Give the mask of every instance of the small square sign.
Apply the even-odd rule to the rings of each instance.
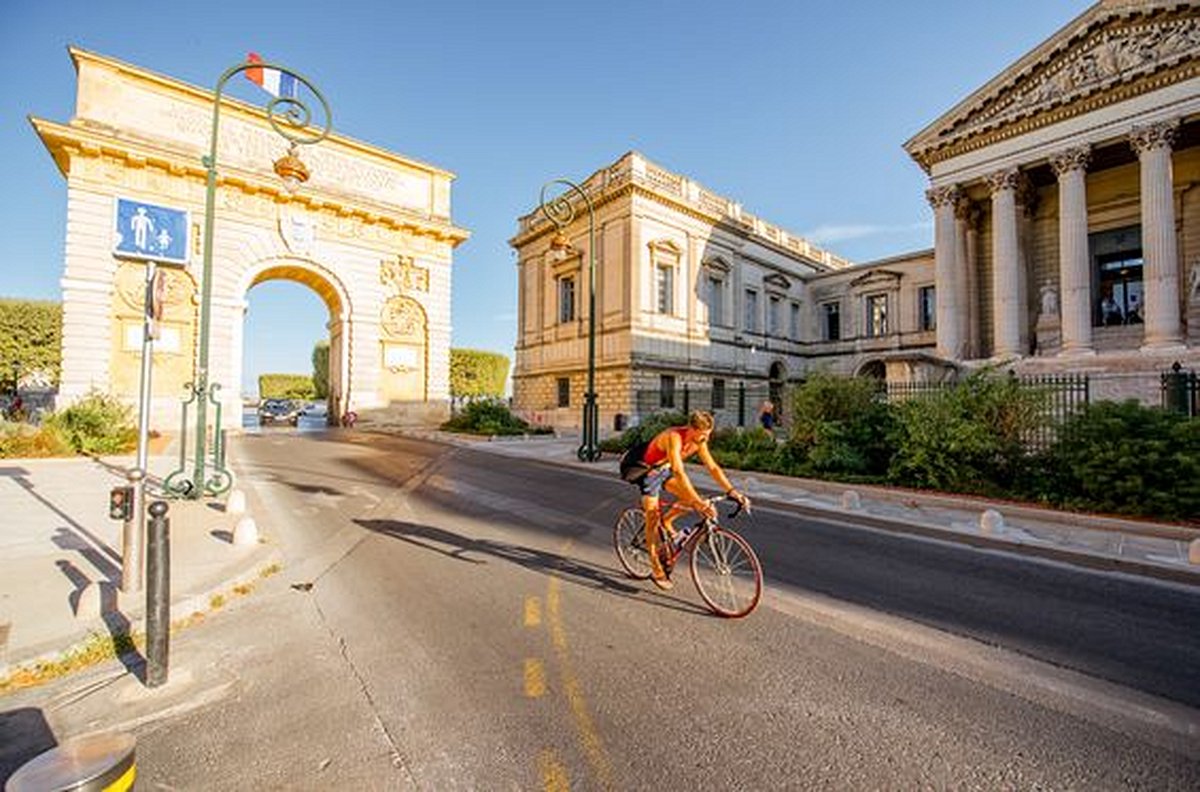
[[[141,259],[182,266],[187,266],[190,238],[190,224],[188,211],[118,197],[116,204],[113,253],[119,256]]]

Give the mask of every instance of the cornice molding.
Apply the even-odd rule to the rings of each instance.
[[[64,175],[70,175],[72,159],[78,158],[108,161],[129,169],[155,169],[173,177],[189,179],[204,185],[208,173],[197,160],[150,144],[116,139],[92,129],[60,124],[31,116],[30,122]],[[428,237],[455,247],[470,237],[469,231],[444,222],[395,209],[367,205],[360,201],[349,201],[329,192],[308,190],[296,195],[288,194],[277,181],[229,165],[219,171],[216,185],[248,195],[263,195],[279,203],[292,203],[305,206],[312,211],[344,218],[354,218],[364,223],[375,224]]]
[[[1200,76],[1200,12],[1193,3],[1141,3],[1122,8],[1105,3],[1097,4],[913,138],[903,147],[928,172],[935,164],[1122,101]]]

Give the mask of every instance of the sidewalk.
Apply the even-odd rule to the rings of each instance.
[[[837,521],[849,518],[872,527],[1047,558],[1090,567],[1115,570],[1200,586],[1200,528],[1066,512],[966,496],[948,496],[909,490],[802,479],[757,472],[727,471],[732,482],[752,499],[757,508],[785,511],[811,518]],[[497,454],[537,459],[617,477],[617,457],[606,453],[599,462],[585,463],[577,460],[578,437],[531,436],[512,439],[475,437],[428,430],[388,429],[401,434],[435,440]],[[700,483],[709,480],[702,467],[690,465]]]
[[[125,471],[135,463],[132,457],[96,459],[79,457],[66,459],[0,460],[0,645],[0,676],[39,660],[52,660],[93,633],[143,632],[146,592],[121,593],[121,522],[108,519],[109,490],[126,482]],[[169,500],[172,620],[208,610],[210,597],[254,576],[274,560],[275,548],[265,544],[238,546],[231,542],[239,516],[225,513],[223,507],[209,499],[193,501]],[[149,462],[152,483],[176,468],[177,456],[152,456]]]

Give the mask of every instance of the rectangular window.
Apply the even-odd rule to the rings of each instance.
[[[566,323],[575,320],[575,279],[572,277],[563,277],[558,280],[558,292],[559,304],[558,319],[559,323]]]
[[[830,341],[835,341],[840,340],[840,307],[838,302],[828,302],[821,305],[823,335],[823,340]]]
[[[1104,326],[1140,324],[1144,321],[1142,305],[1143,297],[1143,260],[1140,250],[1098,257],[1099,269],[1099,324]]]
[[[672,375],[660,375],[660,407],[670,409],[675,408],[675,377]]]
[[[712,390],[712,408],[715,410],[724,409],[726,405],[725,400],[725,379],[714,378]]]
[[[931,331],[936,329],[936,291],[934,286],[920,287],[918,294],[919,312],[919,330],[924,331]]]
[[[793,340],[800,341],[800,304],[793,302],[790,307],[789,337]]]
[[[777,336],[781,335],[780,313],[781,309],[781,301],[779,297],[771,295],[769,298],[767,323],[768,325],[768,334],[772,336]]]
[[[724,299],[723,280],[720,278],[710,276],[707,281],[708,285],[708,299],[709,321],[710,325],[717,326],[721,326],[725,325],[723,306]]]
[[[669,315],[674,314],[674,268],[670,266],[659,266],[657,270],[657,295],[658,313]]]
[[[867,296],[867,335],[871,337],[880,337],[886,335],[888,331],[887,316],[887,294]]]
[[[744,326],[746,331],[750,333],[754,333],[758,332],[758,323],[757,292],[748,288],[745,293],[745,305]]]
[[[570,382],[569,378],[557,378],[557,385],[558,407],[570,407]]]

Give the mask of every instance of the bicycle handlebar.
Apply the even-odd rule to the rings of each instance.
[[[741,502],[734,499],[727,494],[722,494],[707,498],[708,502],[714,504],[727,500],[733,500],[735,503],[735,509],[729,514],[730,519],[735,518],[744,510],[748,515],[752,513],[749,503],[744,507]]]

